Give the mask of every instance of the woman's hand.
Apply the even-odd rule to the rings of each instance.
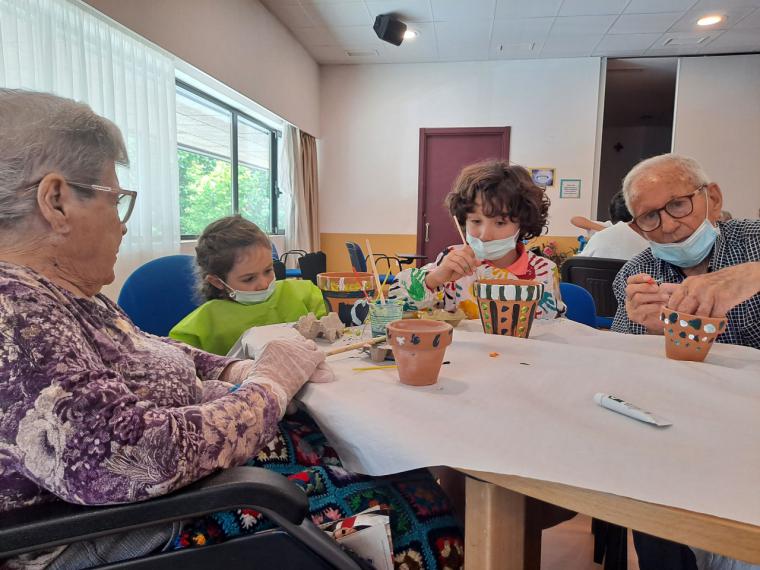
[[[658,284],[651,276],[642,273],[630,276],[627,281],[625,306],[629,320],[644,326],[650,333],[661,334],[664,326],[660,318],[662,307],[667,304],[671,294],[676,286],[672,284]]]
[[[760,292],[760,261],[731,266],[714,272],[689,277],[676,287],[667,305],[670,309],[706,317],[723,317],[732,308]]]
[[[249,365],[248,376],[243,383],[254,382],[270,381],[281,387],[287,395],[288,399],[292,398],[309,379],[316,381],[330,381],[333,374],[325,362],[325,354],[317,349],[316,345],[313,341],[304,339],[276,339],[266,344],[259,358]]]
[[[443,258],[440,265],[434,269],[430,271],[426,277],[425,283],[428,288],[435,289],[448,282],[460,279],[461,277],[473,275],[476,269],[480,264],[475,255],[470,245],[461,248],[451,249]]]

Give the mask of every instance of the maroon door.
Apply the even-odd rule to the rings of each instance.
[[[417,252],[427,256],[428,262],[433,261],[444,248],[462,242],[451,217],[443,204],[445,197],[452,188],[457,175],[464,166],[483,160],[495,158],[509,160],[510,127],[482,128],[446,128],[420,129],[420,150],[419,175]]]

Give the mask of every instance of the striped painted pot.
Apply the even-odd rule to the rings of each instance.
[[[477,281],[474,285],[474,294],[477,299],[479,312],[485,333],[528,338],[539,301],[543,295],[544,287],[541,282],[526,280],[501,280],[490,279]]]

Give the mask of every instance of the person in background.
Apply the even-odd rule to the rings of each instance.
[[[318,318],[327,314],[321,291],[310,281],[292,279],[275,281],[270,239],[257,225],[239,215],[233,215],[214,221],[205,228],[198,240],[196,251],[199,295],[206,301],[176,325],[169,333],[170,337],[214,354],[226,355],[241,334],[251,327],[294,321],[312,311]]]
[[[470,320],[479,318],[477,304],[473,297],[472,286],[477,279],[528,279],[543,282],[545,290],[536,312],[536,318],[550,319],[562,315],[566,310],[559,293],[559,275],[556,265],[552,261],[526,250],[523,241],[540,235],[547,224],[549,201],[544,189],[534,184],[528,171],[522,167],[503,161],[488,161],[468,166],[462,170],[446,200],[446,206],[456,221],[466,232],[467,245],[461,244],[448,247],[435,261],[421,268],[410,268],[399,273],[389,292],[391,299],[403,299],[408,310],[439,308],[453,312],[460,308]]]
[[[623,191],[627,205],[633,217],[632,227],[649,242],[649,247],[629,261],[618,274],[612,285],[619,304],[611,331],[632,334],[662,334],[664,325],[659,317],[663,306],[699,316],[726,316],[727,330],[717,338],[717,342],[741,345],[760,349],[760,220],[741,220],[719,221],[723,195],[717,183],[711,181],[699,164],[693,159],[674,154],[666,154],[647,159],[634,167],[623,180]],[[641,570],[743,570],[760,568],[643,534],[633,532]]]
[[[635,231],[630,225],[632,217],[626,206],[623,192],[619,191],[612,198],[609,207],[611,226],[606,227],[592,235],[584,249],[577,256],[607,258],[628,260],[648,247],[648,242]]]

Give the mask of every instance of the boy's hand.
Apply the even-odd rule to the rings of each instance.
[[[428,273],[425,283],[428,288],[435,289],[448,282],[460,279],[461,277],[473,275],[480,263],[477,259],[470,245],[461,248],[451,249],[444,257],[440,265]]]

